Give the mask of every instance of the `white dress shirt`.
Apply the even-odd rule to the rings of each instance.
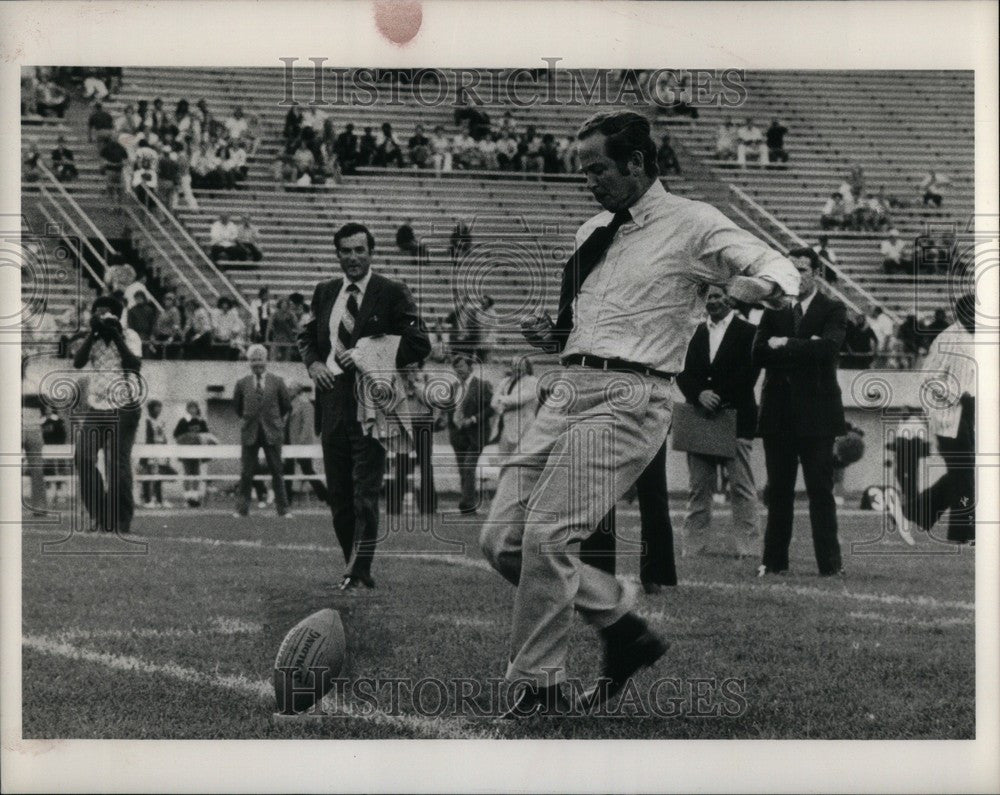
[[[727,330],[736,313],[732,309],[728,314],[717,322],[713,322],[710,317],[706,322],[706,326],[708,331],[709,343],[709,362],[713,362]]]
[[[335,357],[339,326],[345,311],[349,295],[347,287],[352,283],[346,277],[332,308],[329,324],[331,344],[331,351],[326,362],[327,368],[337,376],[344,372]],[[358,288],[356,299],[359,311],[371,276],[372,272],[369,268],[368,274],[361,280],[355,283]]]
[[[804,299],[797,302],[801,307],[803,316],[804,317],[808,310],[812,302],[818,291],[818,289],[814,289],[810,295]]]
[[[632,221],[621,226],[606,254],[585,281],[574,304],[574,325],[563,354],[586,354],[611,359],[620,359],[668,372],[681,372],[689,339],[704,315],[704,297],[707,284],[726,285],[735,275],[755,276],[763,292],[778,284],[787,296],[798,293],[799,277],[792,263],[753,235],[740,228],[713,206],[669,194],[658,179],[630,209]],[[582,225],[575,236],[579,247],[597,227],[609,225],[614,215],[606,210]]]

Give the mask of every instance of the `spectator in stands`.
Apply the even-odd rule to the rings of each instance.
[[[301,132],[303,118],[303,114],[298,104],[290,107],[285,117],[283,131],[283,137],[287,145],[291,146],[299,139]]]
[[[106,83],[98,73],[92,71],[84,78],[83,87],[83,95],[85,99],[92,99],[96,101],[103,101],[110,93]]]
[[[868,323],[877,338],[878,350],[885,351],[889,340],[895,333],[895,328],[891,318],[877,305],[873,305],[869,312],[868,319]]]
[[[560,145],[560,152],[563,163],[563,167],[564,173],[571,174],[576,174],[579,170],[579,159],[577,153],[576,139],[571,135],[567,135],[562,141]],[[680,172],[678,165],[678,175]]]
[[[358,167],[367,167],[372,166],[375,160],[378,146],[378,140],[374,134],[372,126],[365,126],[363,135],[359,138],[354,135],[356,154],[356,162]]]
[[[395,235],[396,245],[401,254],[408,258],[411,264],[419,266],[429,262],[429,253],[427,247],[418,240],[412,227],[409,222],[399,226]]]
[[[542,164],[542,172],[546,174],[557,174],[562,172],[562,161],[559,150],[555,140],[555,136],[550,133],[547,133],[542,136],[542,141],[539,150],[539,154]]]
[[[769,161],[773,164],[778,162],[787,163],[789,158],[787,152],[784,147],[784,139],[789,130],[777,119],[773,119],[771,124],[766,133],[766,141]]]
[[[450,252],[453,264],[456,268],[464,256],[468,254],[472,247],[472,237],[471,232],[467,224],[463,221],[458,219],[449,240],[450,244]]]
[[[900,355],[905,358],[907,368],[912,365],[917,356],[924,355],[927,350],[920,337],[921,330],[915,315],[911,314],[905,317],[897,331],[896,336],[900,343]]]
[[[213,317],[213,336],[215,344],[222,347],[223,358],[234,360],[238,358],[246,343],[246,327],[233,302],[228,298],[224,296],[218,299],[217,306],[217,311]]]
[[[295,360],[293,354],[297,353],[296,342],[299,327],[298,316],[289,297],[278,299],[269,325],[270,341],[270,359],[277,361],[284,361]]]
[[[150,112],[149,117],[149,127],[151,131],[162,138],[169,134],[176,136],[176,131],[172,129],[172,124],[168,114],[163,107],[163,102],[161,98],[155,98],[153,104],[153,108]]]
[[[747,119],[745,124],[737,130],[737,162],[741,168],[745,168],[748,154],[756,158],[760,165],[768,165],[768,150],[763,133],[756,125],[753,119]]]
[[[239,227],[232,221],[227,212],[222,212],[210,228],[210,259],[217,264],[223,258],[230,260],[236,260],[240,259],[241,252],[237,242]]]
[[[192,178],[191,161],[182,142],[176,140],[172,145],[175,156],[178,170],[178,180],[179,190],[174,195],[174,204],[170,209],[176,209],[178,195],[182,195],[188,209],[198,209],[198,204],[192,189]]]
[[[314,155],[307,145],[305,141],[300,141],[299,145],[293,154],[293,158],[297,171],[297,179],[301,179],[304,175],[311,177],[317,166],[317,163]],[[311,180],[306,184],[311,184]]]
[[[536,133],[535,127],[529,125],[518,146],[519,170],[530,173],[536,173],[542,170],[543,164],[541,153],[542,138]]]
[[[499,169],[499,163],[497,155],[498,149],[497,135],[493,134],[489,134],[482,137],[477,146],[480,163],[480,167],[486,170],[495,171]],[[558,161],[558,147],[556,149],[555,155]],[[561,168],[561,159],[558,166]]]
[[[375,155],[373,165],[381,167],[389,167],[402,168],[404,164],[402,151],[398,143],[395,139],[391,124],[387,123],[383,123],[381,127],[381,137]]]
[[[846,207],[842,194],[836,191],[831,194],[823,208],[820,220],[820,227],[825,230],[845,228],[847,218]]]
[[[194,187],[210,189],[222,188],[225,183],[225,177],[222,168],[222,162],[213,149],[208,143],[201,143],[194,151],[191,161],[192,183]]]
[[[231,116],[225,119],[223,123],[227,131],[229,140],[232,142],[240,141],[246,134],[248,127],[248,120],[244,115],[242,107],[236,105]]]
[[[830,266],[836,266],[838,262],[837,255],[829,244],[829,239],[826,235],[818,237],[818,243],[812,248],[819,256],[823,264],[823,278],[829,283],[833,283],[837,281],[837,274]]]
[[[922,193],[922,202],[925,207],[933,204],[935,208],[941,208],[946,186],[951,183],[951,179],[946,174],[932,167],[927,173],[922,180],[920,186]]]
[[[155,305],[151,303],[145,291],[138,291],[135,295],[134,303],[127,311],[127,326],[136,332],[143,344],[144,348],[148,346],[152,340],[157,318],[159,313]]]
[[[59,181],[65,182],[75,180],[78,175],[78,171],[74,161],[74,153],[66,145],[64,137],[60,135],[57,139],[57,145],[52,151],[51,155],[52,167],[52,171]]]
[[[88,119],[88,141],[96,141],[99,146],[109,137],[114,129],[114,119],[103,107],[102,102],[96,102],[93,107],[93,110]]]
[[[247,154],[242,142],[236,142],[223,147],[223,153],[221,167],[223,174],[223,180],[226,187],[235,187],[241,182],[245,180],[248,174]]]
[[[41,82],[38,88],[36,107],[38,115],[45,117],[54,115],[61,119],[64,118],[66,110],[70,103],[70,98],[66,91],[52,80],[46,79]]]
[[[453,155],[453,162],[456,169],[467,170],[473,166],[475,158],[473,154],[476,149],[476,142],[466,131],[461,131],[453,137],[451,148]]]
[[[416,124],[413,136],[411,136],[408,142],[408,152],[409,158],[414,167],[419,168],[425,168],[429,166],[431,157],[431,143],[429,138],[424,135],[424,130],[422,124]]]
[[[177,305],[177,298],[175,293],[169,292],[164,294],[162,302],[163,311],[159,313],[154,324],[151,337],[152,343],[162,351],[164,358],[176,358],[177,347],[183,338],[183,324],[180,310]]]
[[[290,154],[284,153],[278,155],[274,163],[273,170],[274,178],[286,186],[295,185],[298,175],[298,171],[293,157]]]
[[[665,175],[669,173],[680,175],[681,172],[676,153],[672,146],[669,135],[665,133],[662,138],[660,146],[657,153],[657,161],[660,175]]]
[[[434,128],[434,133],[431,140],[432,160],[436,175],[440,176],[444,172],[448,172],[452,171],[453,165],[453,160],[451,148],[451,141],[445,133],[443,126],[439,125]]]
[[[900,273],[904,274],[911,271],[911,265],[904,256],[906,245],[899,237],[899,232],[895,229],[891,229],[887,240],[883,240],[880,245],[880,252],[883,258],[882,267],[883,273],[888,275]]]
[[[203,98],[198,101],[194,114],[199,123],[201,132],[202,140],[209,140],[218,136],[218,123],[215,118],[213,113],[209,110],[206,99]]]
[[[34,182],[39,180],[42,175],[41,169],[42,163],[41,155],[36,144],[31,142],[24,157],[22,171],[22,180],[26,182]]]
[[[183,335],[183,340],[185,357],[189,359],[207,359],[212,358],[213,328],[211,316],[207,308],[193,297],[186,300],[185,324]]]
[[[878,349],[877,335],[868,324],[867,319],[862,313],[851,311],[841,352],[840,364],[842,369],[870,369]]]
[[[497,158],[498,166],[501,171],[508,171],[515,170],[519,143],[516,134],[512,132],[501,134],[501,136],[497,142]]]
[[[257,297],[250,302],[251,331],[251,341],[256,342],[269,342],[269,328],[274,311],[274,303],[270,295],[269,288],[265,286],[259,289]]]
[[[259,230],[255,227],[249,214],[245,214],[242,218],[237,231],[236,239],[241,259],[249,259],[254,262],[260,262],[263,257],[259,241]]]
[[[176,105],[173,126],[177,129],[176,136],[192,149],[201,143],[201,124],[197,117],[190,112],[189,104],[186,99],[180,99]]]
[[[880,196],[872,193],[867,193],[863,201],[863,210],[861,220],[864,229],[870,231],[880,231],[889,227],[890,223],[889,209]]]
[[[131,187],[136,199],[152,212],[156,205],[155,199],[158,189],[158,175],[154,165],[155,161],[148,158],[143,158],[137,161],[131,177]]]
[[[516,138],[519,133],[518,126],[511,110],[506,110],[504,113],[499,125],[498,131],[501,137],[508,135],[512,135]]]
[[[716,159],[723,160],[728,160],[736,158],[737,154],[737,130],[732,119],[727,118],[717,131],[715,154]]]
[[[117,204],[120,200],[123,190],[123,169],[128,160],[128,154],[125,148],[117,141],[110,137],[106,137],[100,151],[100,155],[102,162],[102,169],[106,178],[106,188],[108,195],[114,199]]]
[[[172,146],[165,146],[158,162],[158,173],[160,193],[166,206],[170,209],[176,208],[178,190],[181,177],[181,173],[178,154]]]

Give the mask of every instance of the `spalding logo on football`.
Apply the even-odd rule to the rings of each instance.
[[[333,686],[333,680],[339,675],[344,663],[346,648],[345,634],[339,613],[332,609],[323,609],[305,618],[292,628],[285,637],[278,651],[274,668],[274,686],[279,714],[289,715],[305,711],[322,698]]]

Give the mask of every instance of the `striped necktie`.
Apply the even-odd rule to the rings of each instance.
[[[357,297],[359,290],[358,286],[352,283],[347,286],[348,297],[345,310],[339,324],[334,354],[338,355],[349,348],[354,330],[359,307]]]
[[[804,315],[802,304],[801,302],[797,302],[794,306],[793,311],[793,330],[795,335],[798,335]]]

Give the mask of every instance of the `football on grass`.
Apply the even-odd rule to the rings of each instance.
[[[323,609],[305,618],[293,627],[284,638],[276,657],[274,669],[274,684],[278,713],[287,715],[304,712],[323,697],[333,686],[333,680],[340,674],[345,658],[346,644],[343,626],[339,613],[332,609]]]

